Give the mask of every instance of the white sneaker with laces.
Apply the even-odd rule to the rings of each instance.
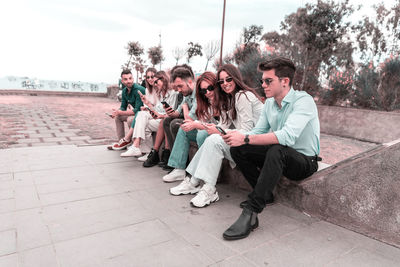
[[[122,155],[119,156],[124,157],[135,157],[142,156],[142,154],[139,148],[132,145],[133,146],[130,146],[126,152],[120,154]]]
[[[147,159],[149,155],[149,153],[145,153],[143,156],[138,158],[138,161],[145,162]]]
[[[184,179],[179,185],[169,189],[170,193],[171,194],[176,196],[180,195],[193,194],[197,193],[200,189],[199,187],[199,183],[195,184],[192,183],[190,178],[189,177],[185,177]]]
[[[177,181],[184,180],[184,179],[186,175],[186,171],[183,169],[175,169],[168,174],[162,177],[163,181],[169,183],[169,182],[173,182]]]
[[[199,208],[207,206],[214,202],[218,201],[219,199],[218,192],[217,192],[215,187],[207,183],[205,183],[195,197],[191,199],[190,203],[194,206]]]

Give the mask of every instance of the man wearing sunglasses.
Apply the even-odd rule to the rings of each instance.
[[[295,69],[293,62],[286,58],[278,57],[265,62],[261,62],[258,66],[259,71],[263,73],[261,83],[267,98],[259,119],[254,129],[247,133],[235,132],[230,132],[223,136],[225,142],[231,146],[230,150],[232,157],[253,189],[247,200],[241,203],[242,213],[235,223],[222,234],[226,240],[234,240],[247,237],[253,229],[258,228],[258,221],[257,214],[261,212],[267,204],[272,204],[274,200],[273,191],[282,175],[292,180],[302,180],[312,175],[319,168],[317,163],[320,147],[320,128],[317,107],[312,97],[305,92],[292,89],[292,85]]]
[[[122,98],[120,108],[117,110],[113,109],[110,117],[114,118],[115,121],[117,134],[119,142],[115,143],[108,147],[109,150],[120,150],[124,149],[132,143],[132,140],[124,140],[125,132],[124,122],[127,122],[128,127],[134,127],[136,115],[138,114],[143,103],[138,93],[139,90],[143,94],[145,94],[145,88],[135,83],[134,82],[132,74],[130,70],[123,70],[121,73],[121,82],[124,87],[122,93]],[[128,105],[132,106],[133,110],[128,109]]]

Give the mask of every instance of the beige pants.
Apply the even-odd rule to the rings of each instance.
[[[114,118],[116,126],[116,129],[118,140],[122,139],[125,135],[125,129],[124,122],[126,122],[128,126],[128,130],[131,126],[132,122],[134,118],[134,116],[120,115],[122,116],[117,116]]]
[[[145,111],[142,111],[137,114],[136,121],[133,133],[133,138],[141,138],[140,149],[142,153],[146,153],[150,152],[153,146],[153,143],[152,132],[156,132],[160,123],[161,119],[153,119],[149,112]]]

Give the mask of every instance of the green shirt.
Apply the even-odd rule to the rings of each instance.
[[[312,97],[304,91],[298,91],[291,89],[281,102],[282,107],[280,109],[274,98],[267,99],[265,103],[259,119],[255,127],[247,134],[260,134],[267,133],[271,131],[275,134],[280,144],[286,146],[291,147],[304,155],[311,156],[319,155],[320,151],[320,128],[317,107]]]
[[[138,90],[140,90],[142,94],[145,94],[145,88],[135,83],[134,83],[129,93],[127,87],[124,87],[124,88],[122,92],[122,99],[121,103],[120,110],[124,111],[128,110],[127,109],[129,103],[132,107],[135,114],[139,111],[140,111],[140,107],[144,105],[138,93]]]

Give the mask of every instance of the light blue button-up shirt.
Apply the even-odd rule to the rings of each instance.
[[[303,91],[298,91],[291,89],[281,102],[282,108],[279,107],[274,98],[267,99],[264,105],[263,110],[255,127],[247,134],[262,134],[270,132],[274,132],[279,142],[279,144],[290,147],[305,155],[310,156],[319,155],[320,151],[320,127],[317,108],[313,99],[310,95]]]

